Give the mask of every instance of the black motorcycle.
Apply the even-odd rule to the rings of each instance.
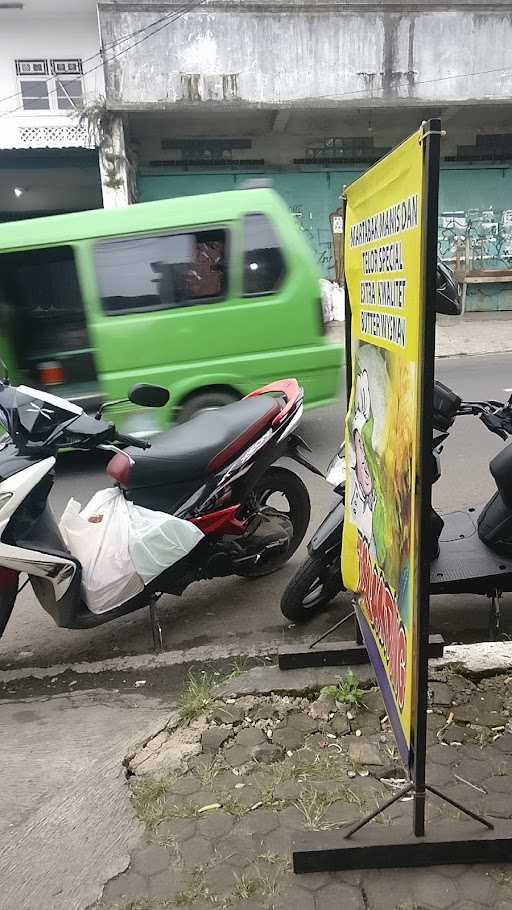
[[[498,490],[487,504],[470,505],[453,513],[441,515],[433,510],[431,518],[431,594],[450,594],[469,593],[487,595],[491,600],[489,635],[494,639],[500,628],[500,597],[505,592],[512,592],[512,443],[491,461],[490,468]],[[283,615],[294,623],[306,622],[333,600],[338,593],[345,591],[341,571],[341,546],[345,504],[345,464],[342,446],[328,468],[326,478],[333,486],[339,498],[310,541],[307,558],[290,581],[282,597],[281,608]],[[444,443],[457,416],[477,415],[488,429],[505,440],[512,434],[512,395],[507,404],[497,401],[465,402],[441,382],[434,382],[434,428],[439,435],[434,435],[432,449],[434,461],[433,483],[441,477],[440,458]],[[458,289],[451,273],[439,264],[436,303],[436,311],[453,315],[460,313]]]
[[[490,470],[498,489],[485,505],[472,505],[448,514],[439,514],[433,510],[431,524],[431,594],[468,593],[487,595],[492,601],[489,632],[493,638],[499,630],[499,599],[504,592],[512,592],[512,443],[491,460]],[[345,507],[345,465],[342,447],[329,467],[326,477],[340,497],[309,543],[307,558],[289,582],[281,601],[283,616],[296,623],[306,622],[345,589],[341,575],[340,556]],[[464,402],[446,386],[436,381],[434,389],[434,427],[439,434],[433,438],[433,455],[435,460],[434,483],[441,476],[440,457],[444,443],[457,416],[477,415],[489,430],[504,439],[512,434],[512,395],[507,404],[494,401]]]

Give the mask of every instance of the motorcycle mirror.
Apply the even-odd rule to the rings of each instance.
[[[167,404],[170,396],[168,390],[162,387],[143,383],[139,383],[132,387],[128,396],[130,402],[139,406],[146,407],[161,407]]]
[[[435,304],[436,312],[442,315],[459,316],[462,312],[462,306],[459,291],[458,283],[452,270],[442,262],[438,260],[436,279],[436,293]]]

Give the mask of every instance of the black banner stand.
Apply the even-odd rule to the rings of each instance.
[[[423,423],[421,439],[422,471],[420,495],[421,515],[419,534],[419,604],[415,626],[416,665],[414,726],[412,748],[411,782],[370,814],[351,827],[325,832],[305,832],[295,837],[292,843],[294,873],[377,868],[391,868],[468,863],[509,862],[512,856],[512,823],[506,822],[492,823],[426,783],[427,715],[430,604],[429,599],[430,575],[429,542],[432,478],[432,462],[431,458],[436,315],[433,303],[436,293],[438,209],[441,121],[435,118],[424,124],[422,139],[426,164],[423,202],[426,228],[423,241],[424,289],[425,293],[424,358],[421,392]],[[436,796],[479,825],[469,831],[458,822],[425,834],[426,793]],[[315,664],[293,663],[293,651],[280,650],[279,667],[342,665],[336,658],[331,665],[330,656],[351,657],[344,662],[361,663],[363,648],[357,621],[358,641],[341,645],[335,652],[295,652],[295,659],[302,653],[315,655]],[[368,826],[375,818],[402,798],[412,794],[413,822],[412,830],[395,827],[388,828]],[[350,331],[347,327],[347,389],[349,398],[352,373],[351,368]],[[351,326],[351,312],[346,288],[346,325]],[[321,640],[350,618],[350,614],[317,641]]]
[[[338,667],[365,664],[369,662],[369,658],[355,614],[354,609],[306,647],[299,649],[295,645],[281,646],[278,650],[278,663],[279,669],[284,670],[323,667]],[[350,619],[354,619],[354,640],[348,640],[334,643],[328,648],[314,650],[318,644],[328,638]],[[439,658],[444,656],[444,640],[442,635],[433,634],[428,636],[428,658]]]
[[[304,648],[299,648],[295,645],[281,646],[278,650],[278,665],[280,670],[302,669],[306,668],[351,666],[369,663],[369,659],[354,611],[353,611]],[[354,618],[354,640],[348,640],[332,643],[330,647],[316,650],[316,646],[336,632],[342,625]],[[444,639],[442,635],[434,634],[428,636],[428,658],[442,658],[444,653]]]

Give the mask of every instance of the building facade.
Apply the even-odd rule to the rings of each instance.
[[[20,2],[0,3],[0,220],[97,207],[110,202],[109,191],[102,176],[94,139],[86,125],[80,125],[76,113],[86,104],[100,103],[105,92],[96,5],[95,0],[70,0],[65,4],[52,0],[24,0]]]
[[[512,73],[509,49],[512,45],[512,18],[509,0],[263,0],[166,0],[100,0],[98,6],[102,45],[120,50],[105,53],[106,96],[109,109],[123,117],[126,144],[137,163],[138,199],[146,200],[240,186],[249,177],[269,177],[285,198],[313,244],[324,274],[333,274],[333,259],[329,215],[339,207],[342,189],[375,160],[430,116],[441,116],[445,130],[441,184],[440,253],[455,264],[468,282],[468,309],[511,308],[512,244]]]

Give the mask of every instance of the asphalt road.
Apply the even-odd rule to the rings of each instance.
[[[279,602],[283,589],[305,554],[306,540],[293,559],[283,570],[267,578],[253,581],[231,578],[199,583],[189,588],[181,598],[169,597],[162,599],[162,614],[167,648],[174,650],[204,645],[239,645],[241,651],[269,640],[293,641],[327,629],[349,606],[347,598],[340,597],[329,610],[304,629],[290,628],[280,615]],[[114,621],[89,632],[58,629],[37,602],[28,587],[19,597],[12,618],[0,643],[0,669],[18,666],[39,666],[147,652],[152,650],[151,634],[145,610]],[[494,488],[488,468],[488,461],[503,444],[474,418],[460,418],[445,448],[442,479],[435,488],[435,501],[438,507],[448,510],[485,502]],[[479,356],[438,360],[437,376],[466,399],[507,398],[504,389],[512,388],[512,355]],[[486,638],[487,606],[484,598],[461,596],[457,598],[434,598],[432,605],[432,629],[443,633],[447,641],[476,641]],[[109,485],[104,476],[104,459],[68,456],[61,458],[52,500],[54,510],[59,516],[71,495],[84,504],[96,490]],[[313,448],[315,462],[324,469],[337,447],[341,436],[344,405],[340,400],[339,405],[308,413],[303,420],[301,431]],[[308,537],[320,522],[333,499],[333,494],[325,482],[301,471],[309,487],[312,503],[312,518]],[[512,599],[504,598],[504,628],[512,635]]]

